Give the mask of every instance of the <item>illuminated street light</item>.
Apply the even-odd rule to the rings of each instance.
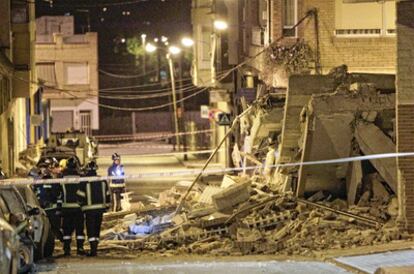
[[[169,53],[173,55],[177,55],[177,54],[181,53],[181,49],[178,47],[174,46],[170,46],[168,49]]]
[[[145,47],[146,52],[151,53],[156,51],[157,49],[158,48],[154,45],[150,43],[147,43]]]
[[[222,20],[215,20],[214,23],[214,28],[218,30],[226,30],[228,27],[228,23]]]
[[[156,43],[160,40],[158,38],[154,38],[154,42]]]
[[[166,42],[168,41],[168,38],[164,36],[161,37],[161,42],[165,43]]]
[[[125,38],[121,38],[121,43],[125,43],[126,41],[126,39]]]
[[[187,47],[191,47],[194,45],[194,41],[191,38],[185,37],[183,38],[182,38],[181,42],[183,46]]]

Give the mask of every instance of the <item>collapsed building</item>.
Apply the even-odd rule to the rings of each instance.
[[[395,77],[391,75],[353,74],[347,74],[345,70],[341,75],[313,76],[292,76],[289,83],[289,90],[286,102],[284,125],[279,146],[280,156],[277,160],[278,164],[327,160],[348,158],[353,156],[392,153],[396,151],[395,144]],[[351,161],[310,165],[299,165],[287,168],[281,167],[276,170],[273,177],[272,183],[278,186],[280,190],[293,190],[299,197],[322,190],[329,191],[347,199],[350,205],[355,204],[364,189],[362,183],[371,184],[371,190],[381,189],[385,193],[396,195],[397,178],[396,158],[382,158],[365,161]]]
[[[241,119],[239,137],[235,147],[241,147],[239,156],[233,156],[236,166],[242,167],[242,172],[224,176],[220,185],[196,184],[183,203],[183,209],[175,211],[190,184],[181,184],[160,194],[157,206],[162,207],[162,216],[156,211],[143,209],[126,216],[113,227],[113,221],[102,237],[113,247],[127,244],[129,250],[154,251],[169,254],[188,253],[226,255],[249,254],[290,254],[314,256],[318,251],[384,243],[409,238],[409,234],[400,230],[396,223],[398,212],[396,158],[374,158],[363,160],[354,160],[350,157],[365,156],[395,152],[395,96],[394,75],[349,74],[344,66],[327,75],[297,75],[290,77],[286,99],[279,94],[268,94],[258,98],[250,114]],[[124,239],[123,244],[111,240]]]

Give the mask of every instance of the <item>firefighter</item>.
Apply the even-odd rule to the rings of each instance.
[[[87,255],[92,257],[97,256],[97,248],[99,243],[99,239],[103,213],[106,212],[110,204],[110,194],[108,185],[106,180],[97,180],[99,181],[81,182],[79,189],[77,192],[81,206],[82,211],[85,215],[87,235],[91,250]],[[96,177],[98,167],[94,161],[90,161],[86,167],[85,177]]]
[[[62,184],[63,196],[62,212],[63,216],[63,224],[62,222],[63,232],[64,256],[70,256],[70,250],[72,235],[73,232],[76,231],[77,248],[77,255],[85,255],[85,252],[83,246],[85,238],[84,233],[84,216],[81,210],[78,200],[77,192],[79,188],[79,183],[71,183],[69,184]],[[76,160],[72,157],[67,160],[66,167],[63,173],[63,178],[80,178],[80,173],[77,168]]]
[[[63,241],[63,235],[61,229],[61,222],[62,200],[62,188],[60,184],[56,183],[45,183],[34,185],[34,190],[36,194],[39,201],[40,205],[45,211],[51,225],[51,229],[55,237],[61,241]],[[57,178],[53,176],[51,171],[58,166],[58,162],[54,159],[47,159],[40,167],[40,171],[37,171],[38,177],[36,178],[36,170],[31,170],[30,175],[36,179],[50,179]]]
[[[121,194],[126,192],[125,191],[125,183],[124,179],[111,179],[110,182],[111,195],[111,199],[112,203],[111,202],[112,211],[116,212],[122,210],[121,203]],[[119,154],[115,152],[112,156],[113,163],[108,169],[108,176],[123,176],[125,175],[123,165],[121,165],[121,159]]]

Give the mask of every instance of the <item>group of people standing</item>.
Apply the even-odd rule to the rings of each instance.
[[[71,158],[58,161],[54,158],[47,158],[38,168],[32,169],[29,175],[38,179],[50,179],[73,178],[75,179],[83,177],[96,177],[89,180],[82,180],[81,182],[57,183],[42,183],[34,185],[34,189],[42,208],[44,208],[51,224],[52,230],[56,238],[63,242],[64,256],[70,256],[71,250],[72,234],[75,232],[76,237],[77,255],[97,256],[97,251],[103,214],[112,206],[112,211],[120,211],[121,193],[125,192],[125,184],[123,179],[110,180],[110,186],[106,180],[100,180],[97,174],[98,165],[93,161],[89,162],[81,171],[75,158]],[[115,153],[112,157],[113,163],[108,169],[108,176],[123,176],[124,174],[119,155]],[[86,223],[86,232],[90,246],[90,252],[86,253],[84,249],[85,234],[84,231]]]

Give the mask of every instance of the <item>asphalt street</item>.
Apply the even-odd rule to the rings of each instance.
[[[111,155],[116,152],[121,155],[121,160],[125,170],[126,175],[141,173],[174,172],[187,171],[190,169],[200,169],[203,161],[200,156],[208,157],[208,154],[200,155],[197,157],[190,157],[191,160],[184,162],[182,153],[175,154],[172,146],[159,143],[137,143],[117,146],[106,146],[100,147],[98,161],[99,170],[98,171],[100,175],[106,175],[107,169],[112,163]],[[179,175],[175,176],[161,176],[139,179],[129,179],[126,181],[127,187],[127,191],[133,192],[132,198],[132,202],[141,201],[148,201],[144,195],[149,195],[157,198],[159,193],[170,188],[180,181],[192,181],[196,175]],[[209,180],[219,179],[209,175]]]

